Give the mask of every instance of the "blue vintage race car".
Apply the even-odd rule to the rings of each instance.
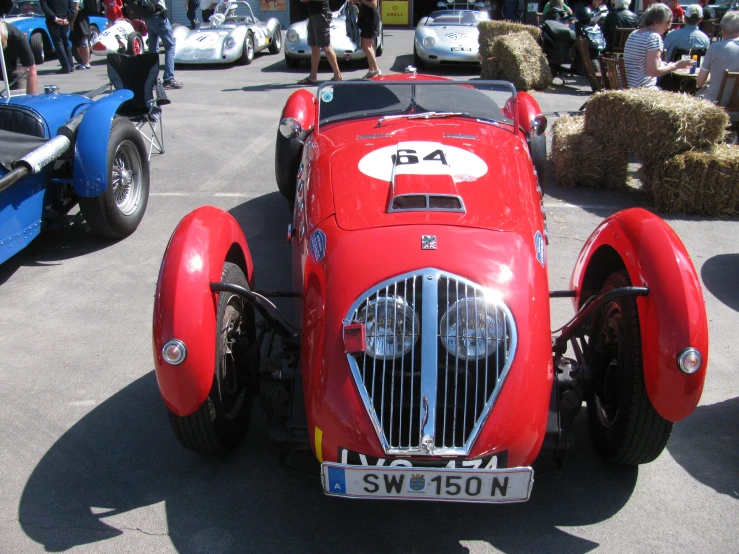
[[[47,56],[55,53],[55,49],[48,30],[44,14],[38,0],[15,0],[9,13],[5,16],[4,20],[19,29],[28,38],[37,65],[42,64]],[[98,16],[90,16],[91,41],[103,30],[107,27],[108,23],[106,18]]]
[[[142,219],[148,202],[149,184],[149,164],[143,138],[130,120],[116,114],[123,103],[134,96],[130,90],[118,90],[95,101],[87,96],[57,93],[0,98],[0,264],[28,245],[45,228],[54,225],[78,203],[82,214],[93,232],[104,237],[121,238],[133,233]]]

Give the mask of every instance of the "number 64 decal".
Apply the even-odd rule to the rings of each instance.
[[[477,179],[486,174],[488,170],[486,163],[476,154],[460,148],[435,142],[425,141],[400,142],[400,143],[375,150],[365,155],[358,164],[358,169],[366,175],[385,181],[391,181],[393,174],[440,175],[454,175],[455,179],[469,181]],[[464,179],[456,178],[464,175]]]

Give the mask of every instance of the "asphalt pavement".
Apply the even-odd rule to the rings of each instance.
[[[710,328],[709,368],[703,397],[694,414],[676,425],[666,451],[653,463],[637,468],[615,468],[602,463],[590,446],[584,413],[577,418],[577,446],[565,456],[564,468],[537,475],[529,503],[501,506],[354,501],[323,497],[318,480],[279,465],[277,453],[267,442],[265,420],[256,407],[247,441],[235,455],[225,460],[208,459],[182,449],[174,440],[156,384],[151,351],[151,320],[155,283],[166,244],[178,221],[194,208],[208,203],[230,211],[243,226],[255,261],[257,282],[274,289],[290,289],[290,257],[285,235],[290,216],[275,186],[273,151],[282,106],[309,68],[287,69],[282,55],[258,55],[251,66],[177,68],[176,77],[186,87],[168,92],[173,104],[164,107],[165,154],[152,159],[150,204],[140,228],[120,243],[96,239],[78,219],[63,229],[50,230],[0,269],[0,552],[329,552],[588,552],[736,552],[739,541],[739,388],[736,335],[739,324],[739,221],[683,217],[666,217],[685,243],[703,283]],[[638,192],[609,192],[586,188],[562,189],[550,183],[545,200],[550,241],[548,254],[551,289],[564,289],[583,242],[602,219],[621,208],[644,205]],[[39,65],[40,85],[55,83],[66,93],[95,89],[107,80],[104,62],[96,59],[91,70],[56,76],[56,60]],[[546,113],[579,109],[590,91],[580,79],[535,95]],[[412,30],[386,30],[385,54],[378,60],[383,73],[400,71],[412,62]],[[553,300],[553,328],[567,320],[573,312],[569,300]],[[359,78],[367,71],[366,64],[344,67],[344,78]],[[462,78],[478,76],[476,71],[448,69],[434,72]],[[296,459],[293,467],[312,467],[308,460]],[[322,66],[321,78],[330,78],[329,66]]]

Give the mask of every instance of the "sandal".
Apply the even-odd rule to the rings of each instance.
[[[375,71],[368,71],[363,78],[364,79],[370,79],[374,77],[379,76],[383,73],[379,69]]]
[[[318,81],[317,80],[313,80],[309,77],[305,77],[297,82],[297,84],[302,85],[317,85]]]
[[[343,81],[343,76],[339,76],[337,77],[335,76],[328,80],[333,81]]]

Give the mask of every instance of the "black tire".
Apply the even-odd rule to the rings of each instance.
[[[249,382],[249,363],[246,353],[254,337],[254,311],[244,299],[234,294],[221,292],[217,307],[216,363],[210,394],[195,412],[187,416],[179,416],[168,410],[170,423],[177,439],[184,447],[203,454],[220,455],[232,452],[238,445],[249,427],[252,398]],[[247,280],[241,268],[227,261],[222,270],[222,281],[248,288]],[[243,342],[236,340],[245,337],[250,340]]]
[[[90,45],[96,37],[100,34],[100,31],[97,25],[91,23],[90,28],[90,34],[89,39]]]
[[[148,203],[149,187],[149,167],[146,148],[143,139],[132,123],[127,118],[115,117],[112,123],[108,141],[107,156],[107,173],[109,185],[103,193],[96,197],[80,197],[79,201],[81,212],[93,232],[98,235],[111,238],[125,238],[134,232],[142,220]]]
[[[282,39],[281,28],[278,24],[273,34],[272,40],[269,46],[269,54],[277,54],[281,51],[282,45]]]
[[[663,418],[656,412],[649,399],[644,382],[640,328],[635,298],[623,297],[606,304],[594,315],[591,325],[587,351],[591,369],[592,383],[587,402],[587,407],[591,439],[598,454],[608,461],[616,464],[633,465],[651,462],[659,456],[667,444],[673,424]],[[632,286],[626,271],[613,272],[604,283],[601,293],[621,287]]]
[[[414,66],[418,69],[423,69],[426,67],[426,63],[422,60],[418,54],[414,43],[413,56],[414,62]]]
[[[375,53],[376,57],[378,57],[382,56],[384,49],[384,29],[381,33],[380,37],[375,41]]]
[[[44,44],[43,36],[41,32],[36,32],[31,35],[31,37],[29,41],[36,65],[40,65],[44,63],[45,59]]]
[[[247,65],[251,64],[254,58],[254,39],[251,31],[248,31],[245,40],[241,56],[238,61],[240,65]]]
[[[134,32],[128,35],[127,54],[132,55],[139,55],[145,52],[145,45],[141,34],[137,32]]]
[[[296,190],[296,179],[302,155],[302,144],[296,139],[289,139],[284,137],[278,130],[277,134],[275,152],[275,173],[277,185],[280,192],[287,202],[289,211],[292,211],[294,206]]]
[[[285,62],[288,68],[296,68],[299,66],[300,62],[299,60],[288,56],[286,52],[285,55]]]
[[[540,135],[534,135],[530,143],[530,151],[533,164],[537,172],[539,184],[543,192],[546,189],[548,174],[547,146],[545,133]]]

